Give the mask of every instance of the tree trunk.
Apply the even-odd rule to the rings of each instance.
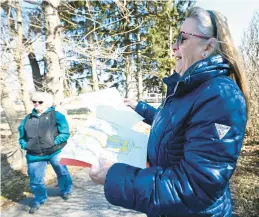
[[[126,81],[126,93],[125,97],[128,98],[136,99],[137,98],[136,91],[137,93],[136,86],[136,79],[134,75],[134,73],[132,69],[131,61],[129,56],[127,56],[126,59],[126,67],[125,71]]]
[[[42,84],[43,80],[42,75],[41,76],[39,65],[36,59],[36,57],[34,53],[32,52],[31,51],[28,55],[28,56],[32,70],[33,80],[34,86],[37,91],[44,91],[43,86],[43,82]]]
[[[45,54],[47,71],[46,76],[46,85],[47,91],[53,95],[53,99],[54,105],[60,105],[64,98],[64,78],[65,76],[61,69],[60,64],[60,56],[62,52],[61,47],[60,29],[61,25],[60,20],[57,9],[59,5],[60,1],[58,0],[49,0],[43,2],[43,10],[45,14],[46,26],[46,56]]]
[[[173,58],[173,41],[172,43],[173,35],[173,29],[171,25],[169,28],[169,47],[170,51],[169,49],[169,54],[171,61]],[[170,74],[172,75],[174,73],[174,69],[172,67],[170,70]]]
[[[15,109],[15,104],[11,99],[9,96],[9,93],[8,88],[3,82],[1,90],[1,104],[4,111],[6,117],[6,121],[8,124],[13,137],[17,136],[18,131],[18,127],[20,123],[21,119],[18,118],[18,115]]]
[[[126,61],[125,74],[124,72],[125,76],[125,92],[126,90],[125,95],[125,97],[128,98],[130,97],[130,79],[129,74],[130,70],[129,65],[129,59],[130,58],[126,57]]]
[[[92,74],[92,81],[93,87],[93,91],[95,91],[99,90],[98,79],[96,67],[96,61],[95,57],[91,57]]]
[[[2,145],[1,151],[2,157],[6,157],[8,164],[13,169],[17,170],[22,168],[25,164],[24,152],[21,150],[17,141],[18,139],[18,127],[22,119],[25,115],[24,112],[18,113],[15,109],[15,104],[11,99],[9,96],[9,91],[4,78],[6,77],[4,71],[2,71],[1,76],[1,82],[2,86],[1,91],[1,105],[5,114],[6,120],[10,128],[11,134],[11,138],[8,138],[8,143],[3,142]],[[3,124],[3,119],[2,122]]]
[[[23,36],[22,31],[22,19],[20,6],[20,2],[18,1],[14,4],[16,5],[17,19],[17,33],[18,39],[16,53],[15,57],[17,65],[17,70],[19,79],[21,86],[21,95],[20,99],[24,100],[23,101],[26,113],[30,113],[31,111],[31,106],[29,94],[27,88],[26,80],[25,80],[23,71],[22,54],[22,47],[23,45],[22,40]]]
[[[140,45],[140,35],[138,32],[137,37],[137,73],[138,89],[138,100],[141,100],[143,97],[143,77],[141,67],[141,60],[140,47],[139,49]]]

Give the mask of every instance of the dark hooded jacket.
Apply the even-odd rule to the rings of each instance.
[[[198,217],[202,216],[223,217],[230,217],[232,212],[232,205],[229,187],[229,181],[235,169],[245,132],[245,128],[247,119],[246,104],[244,97],[238,86],[229,77],[231,69],[226,60],[219,55],[206,58],[196,63],[188,69],[182,77],[176,73],[163,80],[168,87],[167,98],[158,110],[143,102],[138,103],[136,111],[145,118],[146,122],[152,125],[148,144],[148,159],[150,164],[150,168],[142,169],[120,163],[114,164],[108,171],[104,188],[107,200],[112,204],[145,213],[150,217],[166,216],[171,217]]]

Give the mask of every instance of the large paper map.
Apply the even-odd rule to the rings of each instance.
[[[72,159],[88,163],[89,164],[97,164],[100,157],[101,158],[105,158],[114,162],[119,162],[142,168],[146,168],[147,154],[147,149],[148,135],[136,131],[132,129],[133,125],[144,119],[135,112],[124,105],[123,101],[119,96],[117,90],[112,88],[84,95],[84,101],[86,107],[88,102],[92,103],[91,106],[95,108],[96,116],[87,119],[83,126],[78,126],[75,134],[68,142],[68,143],[62,151],[61,156],[64,159]]]
[[[111,161],[117,162],[126,163],[130,165],[142,168],[146,168],[147,144],[148,136],[144,134],[128,129],[124,129],[114,124],[96,118],[92,118],[87,120],[84,126],[80,126],[80,127],[72,139],[70,139],[65,147],[62,152],[62,158],[74,159],[92,164],[97,164],[99,157],[103,157]]]

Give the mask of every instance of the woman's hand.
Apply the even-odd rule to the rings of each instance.
[[[92,165],[90,171],[89,175],[92,181],[96,183],[96,184],[100,184],[104,185],[108,171],[110,168],[114,163],[103,158],[102,158],[100,159],[99,160],[98,165]]]
[[[129,106],[130,107],[134,110],[135,110],[138,103],[137,101],[133,99],[125,98],[124,101],[125,105]]]

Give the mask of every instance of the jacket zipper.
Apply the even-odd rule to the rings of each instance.
[[[161,109],[162,110],[163,109],[165,105],[167,100],[168,100],[169,97],[174,96],[176,91],[179,84],[179,80],[176,84],[176,85],[174,89],[174,91],[171,95],[167,96],[165,100]]]

